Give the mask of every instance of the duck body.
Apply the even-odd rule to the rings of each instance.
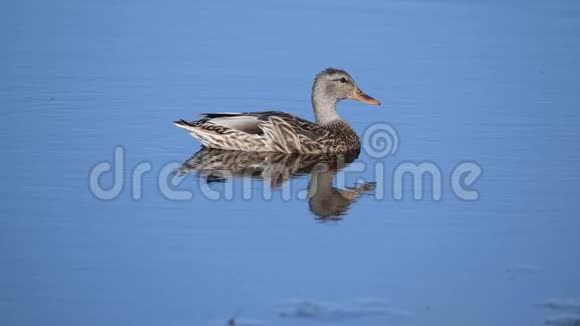
[[[312,122],[288,113],[277,111],[231,113],[209,113],[201,114],[202,119],[194,121],[179,120],[173,123],[177,126],[184,129],[205,147],[217,149],[256,152],[273,152],[311,154],[332,153],[346,153],[360,150],[360,138],[347,122],[340,118],[336,112],[336,103],[345,98],[350,98],[370,104],[381,104],[358,89],[351,77],[345,71],[329,68],[318,74],[315,80],[312,93],[312,101],[316,122]]]
[[[264,112],[226,113],[202,114],[202,119],[190,122],[182,120],[174,123],[186,130],[205,147],[218,149],[257,152],[275,152],[309,154],[332,153],[344,153],[360,150],[360,141],[358,136],[352,128],[343,120],[338,120],[326,125],[320,125],[284,112],[274,111],[266,111]]]

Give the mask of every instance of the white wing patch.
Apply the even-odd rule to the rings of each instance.
[[[221,117],[209,119],[208,122],[228,128],[234,129],[249,133],[256,133],[260,130],[258,125],[263,122],[258,119],[257,117],[253,116],[244,115],[244,116]]]

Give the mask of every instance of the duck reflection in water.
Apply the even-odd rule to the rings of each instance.
[[[199,174],[201,178],[207,182],[223,182],[231,178],[252,178],[269,182],[272,188],[280,187],[291,178],[309,175],[307,194],[310,211],[323,221],[340,220],[347,212],[354,201],[362,195],[373,191],[375,187],[375,182],[369,182],[352,186],[345,189],[339,189],[332,186],[332,180],[336,173],[347,166],[357,158],[359,153],[355,152],[342,154],[321,154],[313,155],[264,152],[245,152],[203,148],[183,164],[177,173],[182,174],[190,172]]]

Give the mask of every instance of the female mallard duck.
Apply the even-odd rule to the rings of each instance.
[[[256,152],[276,152],[309,154],[326,153],[343,153],[360,150],[360,141],[355,131],[336,113],[336,105],[338,101],[348,98],[360,101],[367,104],[380,105],[380,102],[367,95],[358,88],[350,75],[342,70],[329,68],[316,75],[312,90],[312,101],[315,117],[315,123],[306,120],[287,113],[274,111],[260,112],[230,113],[214,113],[202,114],[203,119],[192,121],[181,120],[174,122],[177,126],[186,130],[204,146],[210,148]]]

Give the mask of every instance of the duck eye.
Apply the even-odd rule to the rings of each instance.
[[[344,77],[342,77],[339,79],[341,83],[346,83],[347,81],[348,80]]]

